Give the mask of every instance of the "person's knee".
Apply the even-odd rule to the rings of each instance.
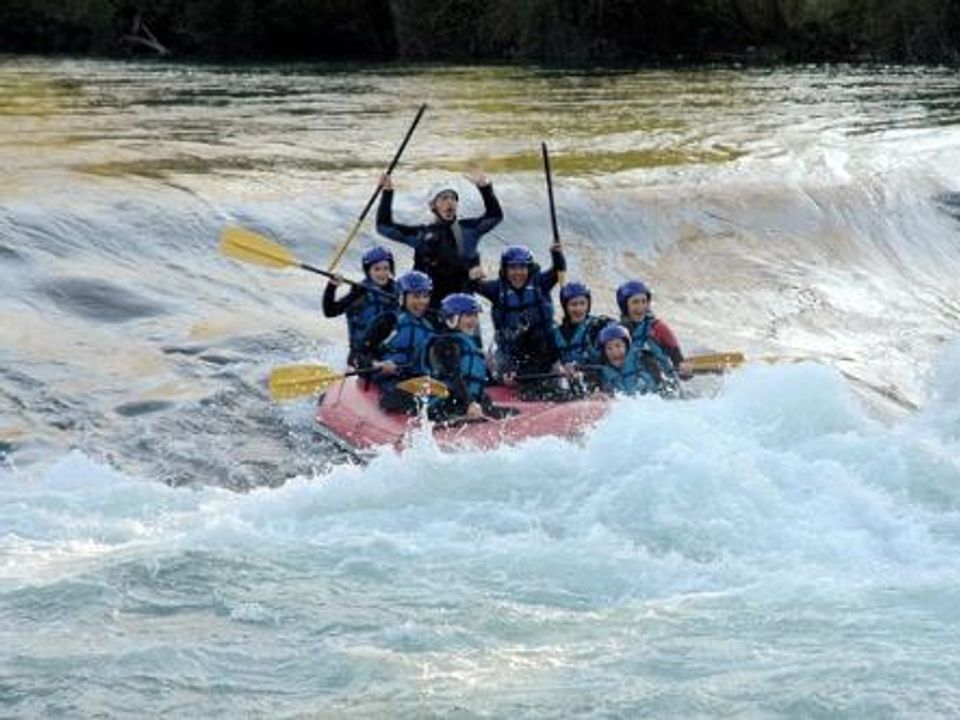
[[[380,407],[384,410],[389,412],[406,413],[412,413],[416,411],[416,406],[415,402],[411,396],[401,391],[393,390],[387,390],[381,395],[380,402]]]

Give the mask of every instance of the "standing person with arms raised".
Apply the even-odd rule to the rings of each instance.
[[[480,238],[503,220],[503,213],[490,181],[483,173],[479,171],[466,176],[478,188],[484,203],[484,215],[477,217],[460,219],[457,215],[459,195],[455,188],[448,187],[440,188],[431,194],[429,206],[436,219],[433,223],[421,225],[405,225],[394,222],[392,214],[393,186],[390,175],[381,176],[382,194],[377,214],[377,232],[387,238],[404,244],[414,249],[414,268],[430,276],[434,285],[431,306],[439,309],[440,301],[449,294],[470,291],[470,280],[482,278],[478,248]]]

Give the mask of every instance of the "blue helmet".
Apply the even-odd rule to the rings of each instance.
[[[597,342],[600,347],[604,347],[608,343],[613,340],[619,339],[624,341],[629,348],[631,341],[631,336],[629,330],[621,324],[611,323],[602,329],[598,336]]]
[[[371,267],[377,263],[385,261],[389,262],[391,273],[395,271],[394,257],[389,250],[379,245],[375,245],[362,255],[362,266],[364,274],[368,275]]]
[[[563,285],[560,290],[559,295],[561,306],[565,307],[568,302],[573,299],[579,297],[583,297],[587,299],[589,309],[589,303],[592,301],[590,289],[583,283],[576,281],[572,281]]]
[[[430,293],[433,289],[433,283],[430,277],[422,272],[414,270],[403,275],[396,281],[401,294],[414,293]]]
[[[627,303],[630,298],[639,294],[647,295],[648,301],[651,297],[651,293],[647,287],[642,281],[636,280],[630,280],[621,284],[616,291],[616,300],[622,314],[626,315],[627,311]]]
[[[524,265],[528,267],[534,263],[534,258],[529,249],[521,245],[514,245],[504,249],[501,255],[501,268],[512,266]]]
[[[481,312],[481,307],[478,301],[474,296],[464,293],[454,293],[446,296],[441,303],[441,311],[445,319],[450,319],[456,316],[464,314],[477,314]]]

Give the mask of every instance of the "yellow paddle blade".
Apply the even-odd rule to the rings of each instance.
[[[446,385],[428,376],[420,376],[399,382],[396,387],[401,390],[412,395],[445,398],[449,397],[449,390]]]
[[[692,369],[694,373],[701,373],[722,372],[730,368],[739,366],[747,361],[743,353],[738,351],[730,351],[728,352],[709,353],[686,358],[692,365]]]
[[[344,374],[322,365],[292,365],[273,369],[269,377],[268,387],[271,397],[276,400],[286,400],[317,393],[336,381],[343,378]]]
[[[300,262],[283,246],[255,232],[236,226],[228,226],[222,231],[219,246],[222,253],[227,256],[240,261],[276,268],[283,268],[293,266],[299,266]]]

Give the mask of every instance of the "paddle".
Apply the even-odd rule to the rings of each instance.
[[[709,373],[721,373],[727,370],[741,366],[749,362],[763,362],[768,364],[783,363],[822,362],[824,357],[799,355],[795,356],[777,355],[768,355],[748,359],[742,352],[736,351],[709,353],[687,358],[693,365],[693,372],[698,374]],[[838,356],[830,356],[834,359],[839,360],[852,361],[853,358]]]
[[[424,396],[437,397],[443,399],[447,398],[450,393],[446,385],[428,376],[419,376],[399,382],[395,387],[400,390],[407,393],[418,396]]]
[[[372,370],[357,370],[346,372],[340,372],[324,365],[291,365],[275,368],[271,373],[268,380],[268,388],[272,399],[282,401],[316,393],[326,389],[329,385],[339,380],[352,376],[364,374]]]
[[[732,368],[741,366],[747,360],[742,352],[734,351],[725,352],[707,353],[686,358],[691,365],[691,369],[694,374],[700,374],[721,373]]]
[[[556,215],[549,156],[546,143],[542,141],[541,146],[549,201],[549,205],[554,244],[560,245],[560,240]],[[558,282],[561,286],[565,283],[564,272],[561,271],[557,273]]]
[[[220,249],[223,254],[234,259],[273,268],[295,267],[333,279],[337,278],[337,274],[301,262],[285,247],[255,232],[236,226],[228,226],[221,232]],[[340,278],[344,283],[395,300],[396,296],[386,291],[366,286],[361,282]]]
[[[567,377],[567,373],[563,371],[552,371],[548,372],[515,375],[514,380],[519,381],[523,381]],[[596,370],[601,368],[601,365],[590,364],[580,365],[578,363],[577,370]]]
[[[324,390],[333,383],[349,377],[360,376],[377,372],[377,368],[368,368],[343,372],[322,364],[301,364],[278,367],[271,371],[268,381],[268,388],[272,399],[279,401],[288,400],[307,395],[311,395]],[[398,383],[397,387],[406,392],[413,394],[428,394],[432,396],[445,397],[450,393],[444,384],[426,377],[417,377]],[[399,370],[410,366],[401,364]]]
[[[742,352],[735,351],[702,354],[685,358],[692,366],[692,372],[696,374],[722,373],[727,370],[741,365],[747,361]],[[566,373],[554,371],[534,374],[519,375],[515,379],[519,381],[554,378],[555,377],[563,377]],[[577,368],[583,370],[600,369],[601,365],[582,365]],[[776,361],[773,359],[765,359],[769,362]]]
[[[349,234],[334,256],[327,269],[332,272],[336,267],[347,248],[359,231],[367,214],[381,191],[379,183]],[[398,149],[385,174],[389,176],[395,168],[403,152],[428,105],[422,104],[419,109],[401,144]]]

